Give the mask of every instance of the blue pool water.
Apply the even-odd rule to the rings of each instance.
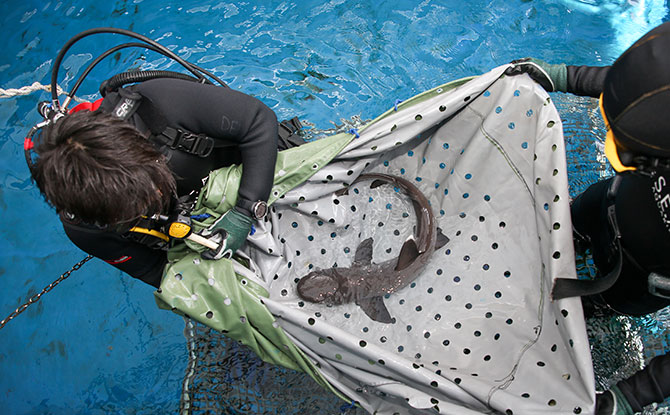
[[[392,106],[394,102],[453,79],[479,74],[518,57],[533,56],[553,62],[596,65],[609,64],[640,35],[670,17],[664,0],[584,0],[360,1],[197,1],[119,0],[111,2],[7,0],[0,4],[4,52],[0,56],[0,88],[17,88],[37,82],[48,85],[52,62],[60,47],[75,33],[94,26],[111,26],[130,29],[160,41],[185,58],[215,72],[232,87],[254,95],[274,109],[280,119],[298,116],[317,129],[327,129],[356,115],[369,120]],[[111,267],[94,259],[0,331],[0,413],[21,414],[176,413],[188,359],[181,317],[156,309],[151,288],[122,275]],[[0,202],[2,239],[0,253],[0,319],[85,256],[64,237],[55,213],[45,204],[31,181],[22,155],[23,136],[37,120],[36,103],[49,97],[47,92],[35,92],[29,95],[0,99]],[[572,195],[609,172],[597,159],[596,136],[601,132],[596,110],[590,101],[556,96],[568,129],[575,130],[568,143]],[[669,349],[667,336],[668,316],[662,313],[653,318],[613,322],[638,335],[624,339],[645,359]],[[94,100],[99,83],[126,67],[176,68],[164,59],[137,51],[110,59],[93,72],[79,90],[78,97]],[[60,85],[67,90],[91,58],[122,39],[111,35],[103,35],[81,41],[68,55],[61,70]],[[620,326],[597,330],[615,335]],[[322,413],[340,413],[337,406]]]

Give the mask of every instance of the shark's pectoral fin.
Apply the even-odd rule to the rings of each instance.
[[[356,251],[354,261],[360,264],[370,264],[372,259],[373,247],[373,239],[370,237],[361,242]]]
[[[397,264],[395,268],[396,271],[400,271],[412,264],[414,260],[418,257],[420,253],[416,244],[413,239],[409,239],[404,243],[402,247],[399,255]]]
[[[442,247],[447,244],[450,240],[447,236],[443,234],[441,229],[438,226],[437,230],[437,234],[435,246],[435,249],[438,249]]]
[[[392,323],[392,318],[390,314],[383,301],[383,297],[378,296],[359,300],[357,303],[366,314],[370,318],[375,321],[388,324]]]

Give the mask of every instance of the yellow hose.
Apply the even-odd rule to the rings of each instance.
[[[151,230],[146,228],[136,227],[134,227],[130,229],[131,232],[135,232],[149,235],[160,238],[166,242],[169,242],[169,237],[166,235],[162,233],[155,230]]]

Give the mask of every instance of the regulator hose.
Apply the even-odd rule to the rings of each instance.
[[[157,70],[149,70],[145,71],[133,71],[123,72],[115,75],[102,83],[99,91],[102,96],[105,97],[107,92],[115,90],[124,85],[131,83],[136,83],[158,78],[170,78],[187,80],[197,82],[201,81],[200,80],[190,75],[173,71]]]

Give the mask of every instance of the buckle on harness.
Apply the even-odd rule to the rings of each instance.
[[[167,144],[171,149],[184,151],[204,158],[210,155],[214,147],[214,141],[212,138],[202,134],[197,135],[180,129],[174,129],[168,127],[162,133],[168,140]]]
[[[207,136],[203,135],[198,135],[195,137],[195,141],[191,149],[193,153],[201,157],[206,157],[210,155],[214,147],[214,143],[213,139]]]
[[[670,277],[669,277],[653,272],[648,275],[648,288],[650,293],[655,296],[666,299],[670,299]]]

